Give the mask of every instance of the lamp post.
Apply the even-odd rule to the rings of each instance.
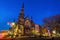
[[[54,30],[52,31],[53,35],[51,35],[55,37],[56,35],[56,31]]]

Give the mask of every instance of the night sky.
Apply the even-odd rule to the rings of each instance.
[[[43,19],[47,17],[55,15],[60,13],[60,0],[0,0],[0,31],[3,30],[8,30],[10,26],[6,24],[8,23],[6,22],[11,22],[15,19],[16,21],[18,18],[18,16],[20,12],[20,10],[22,6],[22,5],[24,1],[24,8],[25,6],[24,10],[25,18],[28,14],[29,18],[32,16],[32,21],[33,19],[34,23],[41,25],[43,25]]]

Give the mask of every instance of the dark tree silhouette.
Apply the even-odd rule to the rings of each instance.
[[[57,14],[57,15],[46,18],[43,19],[44,24],[49,27],[52,27],[53,25],[53,27],[59,24],[60,24],[60,14]]]

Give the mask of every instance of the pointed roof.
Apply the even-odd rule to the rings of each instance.
[[[24,19],[29,20],[29,16],[25,16],[27,17]]]
[[[18,22],[19,24],[21,20],[19,19],[24,19],[24,2],[21,8],[21,10],[18,17]]]
[[[24,3],[23,3],[19,16],[19,18],[24,18]]]
[[[24,8],[24,4],[23,2],[22,8]]]
[[[24,16],[24,3],[23,3],[20,14],[23,14]]]

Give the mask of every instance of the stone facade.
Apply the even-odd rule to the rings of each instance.
[[[31,21],[33,20],[30,20],[28,16],[25,18],[24,17],[24,5],[23,3],[20,14],[18,18],[18,27],[23,31],[21,32],[25,35],[31,35],[31,31],[33,30],[31,30],[33,25],[35,24]]]

